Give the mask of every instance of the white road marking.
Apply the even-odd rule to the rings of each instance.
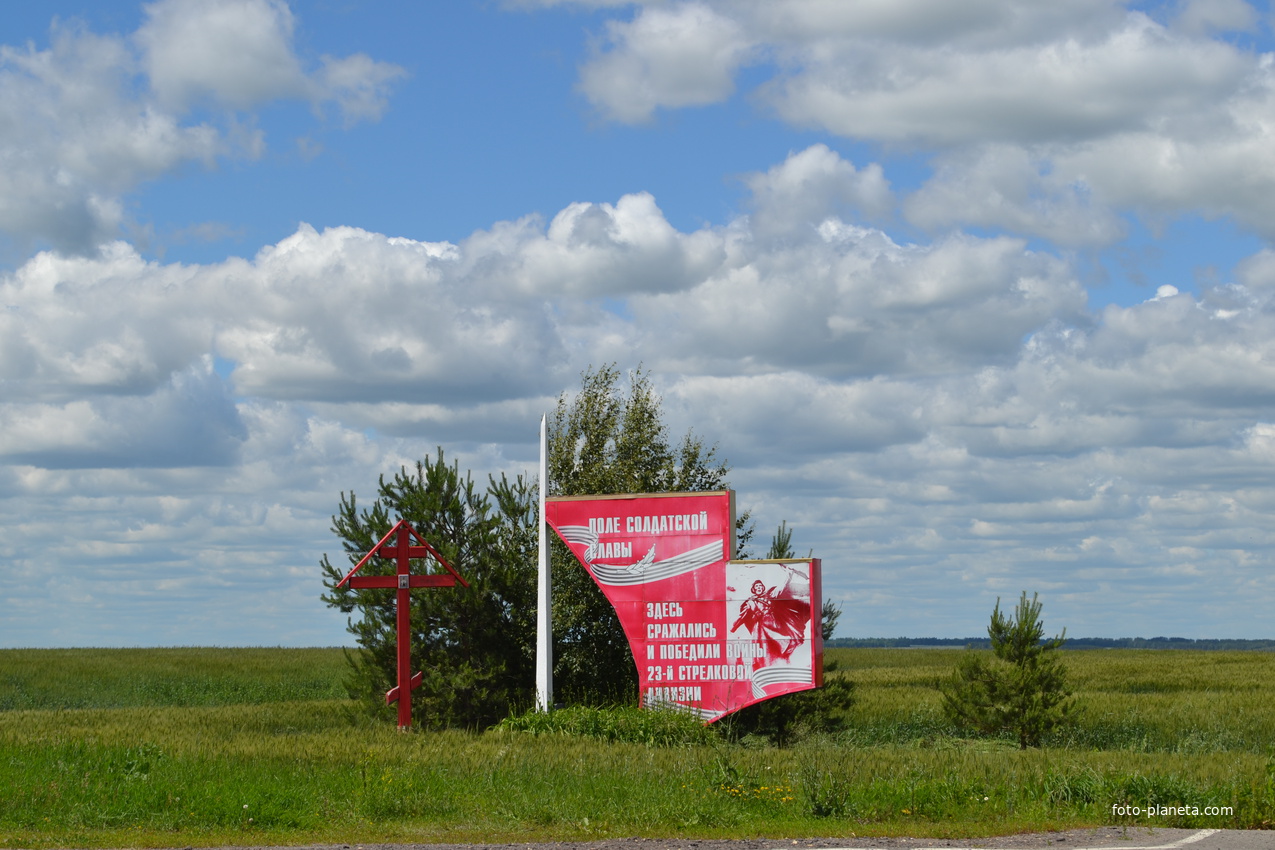
[[[1130,846],[1121,844],[1082,848],[1068,847],[1064,850],[1173,850],[1204,839],[1218,832],[1218,829],[1204,829],[1194,834],[1167,844]],[[995,848],[987,848],[971,847],[967,848],[937,847],[922,847],[908,848],[908,850],[995,850]],[[822,848],[818,850],[882,850],[869,846],[848,847]]]

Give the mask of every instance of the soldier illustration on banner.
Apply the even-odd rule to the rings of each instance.
[[[546,520],[584,566],[617,611],[637,664],[644,705],[676,705],[695,712],[710,722],[759,700],[819,686],[822,673],[820,560],[733,561],[735,517],[732,491],[547,498]]]

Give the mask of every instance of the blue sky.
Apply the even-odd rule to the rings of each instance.
[[[903,0],[520,0],[448,3],[162,0],[152,3],[49,2],[9,12],[0,24],[0,305],[0,646],[345,643],[344,619],[320,605],[319,557],[338,548],[327,526],[341,490],[369,497],[376,478],[441,446],[478,475],[531,469],[538,416],[593,363],[650,369],[676,435],[692,427],[733,462],[732,484],[764,537],[783,519],[826,564],[825,592],[844,606],[840,635],[978,635],[997,598],[1039,591],[1048,627],[1093,636],[1270,637],[1275,454],[1275,84],[1269,8],[1236,0],[1172,0],[1162,3]]]

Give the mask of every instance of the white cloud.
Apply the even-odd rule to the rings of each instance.
[[[717,102],[730,95],[734,88],[733,74],[746,59],[751,46],[737,22],[701,3],[687,3],[668,9],[659,6],[643,7],[631,22],[608,22],[608,45],[581,68],[580,88],[589,100],[609,118],[627,123],[638,123],[650,120],[656,108],[697,106]]]
[[[253,258],[200,266],[146,262],[122,242],[89,259],[42,253],[0,281],[0,376],[6,383],[15,428],[4,451],[14,457],[78,456],[73,433],[83,434],[83,454],[96,452],[110,398],[158,399],[198,373],[211,393],[220,383],[206,372],[213,355],[231,364],[233,394],[264,400],[321,404],[330,415],[405,434],[418,429],[474,434],[478,416],[496,417],[480,429],[499,435],[530,399],[551,395],[588,363],[613,358],[686,374],[771,375],[811,373],[836,381],[879,376],[946,375],[987,364],[1014,362],[1023,336],[1082,316],[1085,295],[1059,259],[1025,251],[1020,240],[949,237],[930,245],[897,245],[884,234],[825,214],[834,200],[889,197],[878,169],[858,170],[823,147],[814,147],[747,181],[757,193],[754,215],[723,227],[682,234],[667,222],[649,194],[626,196],[615,203],[572,203],[545,226],[532,219],[498,225],[457,245],[392,238],[348,227],[318,232],[307,226]],[[62,411],[72,432],[58,436],[38,423]],[[810,184],[827,187],[826,197],[787,204]],[[883,439],[883,426],[867,424],[868,442]],[[766,231],[760,238],[750,228],[760,219]]]
[[[42,252],[11,274],[0,275],[0,302],[7,308],[0,318],[0,375],[10,388],[8,399],[56,401],[85,395],[147,393],[168,382],[171,375],[186,370],[211,350],[213,313],[203,312],[208,305],[194,292],[187,292],[200,277],[200,270],[144,262],[131,248],[119,242],[108,245],[98,258],[65,257],[51,252]]]
[[[1267,237],[1274,233],[1275,164],[1271,131],[1275,82],[1272,59],[1218,37],[1257,26],[1256,10],[1241,0],[1200,0],[1133,10],[1114,0],[1054,4],[1001,0],[953,4],[936,0],[842,3],[835,0],[759,0],[637,3],[633,20],[609,22],[607,46],[581,69],[581,88],[606,117],[631,123],[649,120],[656,109],[717,103],[732,96],[739,69],[753,64],[770,76],[754,94],[788,124],[932,156],[937,173],[906,205],[909,219],[928,230],[972,226],[1042,237],[1078,247],[1109,244],[1123,235],[1119,214],[1131,211],[1158,220],[1187,211],[1232,218]]]
[[[163,107],[180,113],[207,97],[234,109],[247,109],[274,99],[304,96],[307,88],[306,76],[291,46],[295,23],[287,3],[276,0],[164,0],[144,6],[147,18],[134,37],[142,49],[144,63],[151,87]]]
[[[361,121],[378,120],[387,108],[390,84],[404,76],[406,72],[398,66],[376,61],[361,53],[342,58],[323,56],[323,66],[310,85],[310,98],[318,104],[334,100],[343,116],[344,125],[348,127]]]
[[[1181,4],[1181,11],[1174,24],[1189,32],[1199,34],[1220,31],[1227,32],[1250,31],[1256,28],[1260,18],[1257,11],[1248,3],[1243,0],[1185,0]]]
[[[779,79],[767,95],[780,114],[795,124],[820,126],[849,137],[940,145],[1001,141],[1025,144],[1075,141],[1158,126],[1166,120],[1184,119],[1236,91],[1253,68],[1252,61],[1225,44],[1176,37],[1144,16],[1133,13],[1119,26],[1094,38],[1063,31],[1052,40],[965,50],[907,43],[855,41],[832,51],[815,50],[798,72]]]
[[[298,233],[258,255],[251,276],[228,282],[238,293],[244,311],[218,333],[218,352],[238,364],[234,377],[239,391],[268,397],[326,400],[365,400],[400,399],[462,403],[502,396],[516,386],[539,386],[562,359],[549,316],[540,304],[494,291],[480,281],[459,278],[450,271],[457,263],[454,246],[388,238],[351,228],[337,228],[318,233],[305,226]]]
[[[160,614],[155,630],[170,642],[197,642],[255,588],[261,623],[298,598],[317,599],[317,556],[336,548],[326,526],[342,490],[369,499],[376,476],[442,446],[477,472],[526,469],[538,414],[591,363],[647,364],[664,394],[674,435],[692,426],[735,465],[730,479],[766,537],[780,518],[797,526],[797,546],[826,557],[828,594],[848,604],[850,633],[915,634],[917,604],[945,612],[931,621],[935,634],[974,634],[995,596],[1041,589],[1052,617],[1076,634],[1169,631],[1139,587],[1214,611],[1239,592],[1259,606],[1275,602],[1272,573],[1275,461],[1275,313],[1268,251],[1242,265],[1238,280],[1193,294],[1164,288],[1142,303],[1091,313],[1067,258],[1029,249],[1022,239],[951,234],[906,244],[837,210],[890,202],[883,175],[814,146],[744,180],[755,192],[749,216],[689,233],[671,226],[649,194],[571,204],[551,218],[499,223],[457,244],[420,242],[349,228],[301,229],[251,259],[192,266],[147,262],[118,242],[91,259],[42,253],[0,280],[0,552],[27,599],[46,600],[65,577],[43,578],[58,516],[73,517],[83,533],[52,554],[83,564],[77,611],[97,619],[189,597],[187,623]],[[305,627],[257,640],[310,643],[340,640],[340,622],[314,602]],[[34,605],[6,621],[10,634],[38,634]],[[43,642],[85,642],[71,618]],[[211,369],[214,355],[234,365],[228,380]],[[1227,621],[1214,614],[1203,630],[1214,635]],[[128,641],[124,627],[93,641]]]
[[[114,232],[122,219],[117,195],[133,186],[192,160],[207,163],[228,150],[226,141],[209,125],[182,126],[175,117],[132,98],[128,90],[135,68],[133,57],[118,39],[95,36],[73,28],[55,27],[49,49],[0,47],[0,229],[21,238],[47,239],[62,250],[87,251]]]
[[[883,218],[892,211],[894,200],[881,166],[875,162],[860,170],[821,143],[790,156],[764,174],[752,174],[745,179],[755,208],[750,218],[750,229],[755,237],[763,239],[791,237],[812,230],[845,206],[870,219]]]
[[[919,44],[948,45],[966,49],[1048,40],[1063,32],[1095,33],[1105,30],[1124,15],[1120,4],[1111,0],[1073,0],[1067,3],[1043,4],[1025,0],[977,0],[956,4],[935,0],[861,0],[852,4],[833,0],[725,0],[717,4],[719,9],[735,9],[758,32],[770,33],[776,43],[798,47],[811,44],[832,48],[841,39],[888,40]]]
[[[292,46],[293,19],[286,4],[269,0],[239,0],[229,3],[200,0],[162,0],[146,7],[147,20],[131,41],[119,35],[96,35],[77,25],[53,24],[48,48],[0,46],[0,229],[26,245],[43,243],[65,252],[86,254],[116,235],[125,220],[121,198],[140,184],[195,162],[208,167],[226,156],[255,158],[265,150],[262,135],[232,114],[220,121],[190,119],[190,109],[208,102],[220,109],[248,110],[280,97],[308,100],[317,108],[335,102],[347,124],[381,115],[389,85],[403,70],[359,55],[342,58],[325,57],[320,69],[307,73]]]
[[[720,374],[745,374],[795,368],[842,378],[883,374],[938,374],[1015,357],[1023,337],[1062,315],[1074,319],[1084,310],[1084,291],[1055,258],[1027,253],[1019,240],[954,237],[929,246],[898,246],[878,232],[851,227],[833,219],[820,228],[825,237],[768,250],[740,237],[731,243],[728,262],[700,285],[683,293],[636,297],[629,306],[657,363],[678,371],[703,369]]]
[[[877,451],[892,445],[920,440],[925,436],[923,413],[928,406],[923,386],[907,381],[876,379],[843,382],[824,380],[801,371],[775,371],[764,374],[721,377],[688,374],[670,386],[667,400],[695,421],[695,431],[708,434],[731,434],[731,455],[766,459],[767,464],[789,460],[805,462],[811,455]]]
[[[625,194],[616,204],[575,202],[557,213],[546,228],[534,216],[515,223],[502,223],[488,231],[475,233],[465,242],[460,260],[461,267],[492,286],[503,286],[506,280],[523,293],[548,296],[566,295],[593,296],[677,290],[696,283],[723,261],[721,236],[708,230],[682,235],[669,224],[650,193]]]
[[[140,46],[150,85],[162,107],[181,113],[206,98],[232,109],[246,110],[276,99],[295,98],[310,99],[317,105],[330,100],[338,102],[347,124],[378,118],[385,108],[387,84],[404,74],[403,69],[359,54],[341,58],[324,56],[319,71],[307,74],[293,48],[295,18],[284,0],[161,0],[146,6],[147,20],[133,37]]]
[[[971,226],[1039,235],[1061,246],[1108,245],[1125,235],[1125,226],[1112,209],[1095,201],[1090,186],[1081,179],[1052,172],[1048,159],[1034,157],[1028,148],[1001,144],[982,146],[938,158],[935,175],[903,202],[906,219],[930,232],[942,232],[952,227]]]
[[[1248,258],[1239,264],[1236,270],[1237,279],[1249,290],[1264,290],[1275,285],[1275,251],[1267,248]]]
[[[196,469],[47,469],[17,466],[2,467],[9,480],[0,499],[5,581],[22,583],[2,630],[5,645],[223,645],[228,641],[292,645],[332,645],[344,641],[344,618],[319,603],[318,561],[324,550],[341,559],[327,528],[340,491],[373,492],[377,471],[390,469],[434,447],[386,440],[375,442],[357,432],[274,405],[240,405],[247,433],[233,466]],[[50,619],[48,606],[56,599],[60,616]]]
[[[70,394],[148,393],[207,354],[235,362],[234,383],[237,393],[288,399],[397,399],[465,401],[545,380],[536,373],[560,359],[548,314],[536,302],[505,298],[482,302],[482,287],[449,273],[456,260],[454,246],[393,239],[351,228],[337,228],[318,233],[304,224],[295,235],[261,251],[252,262],[234,259],[201,268],[147,263],[125,244],[116,243],[98,259],[65,258],[45,252],[0,281],[0,300],[9,307],[1,316],[0,374],[19,387],[11,397],[54,399]]]
[[[0,456],[6,463],[57,468],[121,467],[126,468],[223,466],[235,464],[246,430],[224,386],[212,373],[207,357],[203,365],[173,375],[167,383],[149,395],[106,395],[60,403],[14,403],[0,407]]]

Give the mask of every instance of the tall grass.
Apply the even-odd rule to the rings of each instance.
[[[404,733],[355,719],[339,688],[345,665],[340,650],[95,650],[86,655],[0,651],[0,704],[15,706],[0,712],[0,846],[154,846],[309,842],[575,839],[623,835],[728,837],[873,834],[980,835],[1025,829],[1114,823],[1113,804],[1231,806],[1230,817],[1177,816],[1135,823],[1163,826],[1257,827],[1275,820],[1275,722],[1264,709],[1275,695],[1275,656],[1264,654],[1077,652],[1066,656],[1085,714],[1070,734],[1041,750],[1020,752],[1009,742],[963,739],[943,723],[932,683],[951,668],[958,653],[940,650],[837,650],[859,696],[846,736],[811,740],[789,749],[742,747],[708,739],[608,735],[602,718],[559,717],[552,728],[537,728],[538,717],[493,732]],[[75,708],[59,696],[68,684],[75,684]]]
[[[341,682],[347,668],[341,649],[225,648],[165,648],[157,649],[0,649],[0,711],[27,709],[102,708],[150,706],[256,704],[281,701],[344,698],[346,694]]]
[[[1261,755],[1275,752],[1275,713],[1268,708],[1275,703],[1275,653],[1156,650],[1096,650],[1069,652],[1063,657],[1079,709],[1072,725],[1054,734],[1047,742],[1050,747],[1173,753],[1243,752]],[[864,746],[882,744],[924,744],[960,735],[943,720],[937,681],[950,674],[960,652],[943,649],[834,649],[827,652],[840,661],[842,672],[856,682],[857,705],[852,709],[846,742]]]
[[[1235,806],[1232,818],[1180,818],[1161,825],[1256,826],[1275,803],[1275,767],[1263,757],[1198,755],[880,747],[861,750],[812,742],[794,749],[748,749],[717,744],[669,748],[507,732],[406,734],[375,727],[351,727],[338,702],[254,706],[10,712],[0,725],[0,788],[9,789],[0,814],[0,837],[23,846],[44,843],[120,843],[122,831],[139,829],[160,844],[178,831],[186,842],[280,840],[300,835],[329,839],[382,836],[523,838],[538,836],[809,834],[832,835],[865,830],[953,834],[1019,828],[1030,823],[1108,823],[1114,802]]]

